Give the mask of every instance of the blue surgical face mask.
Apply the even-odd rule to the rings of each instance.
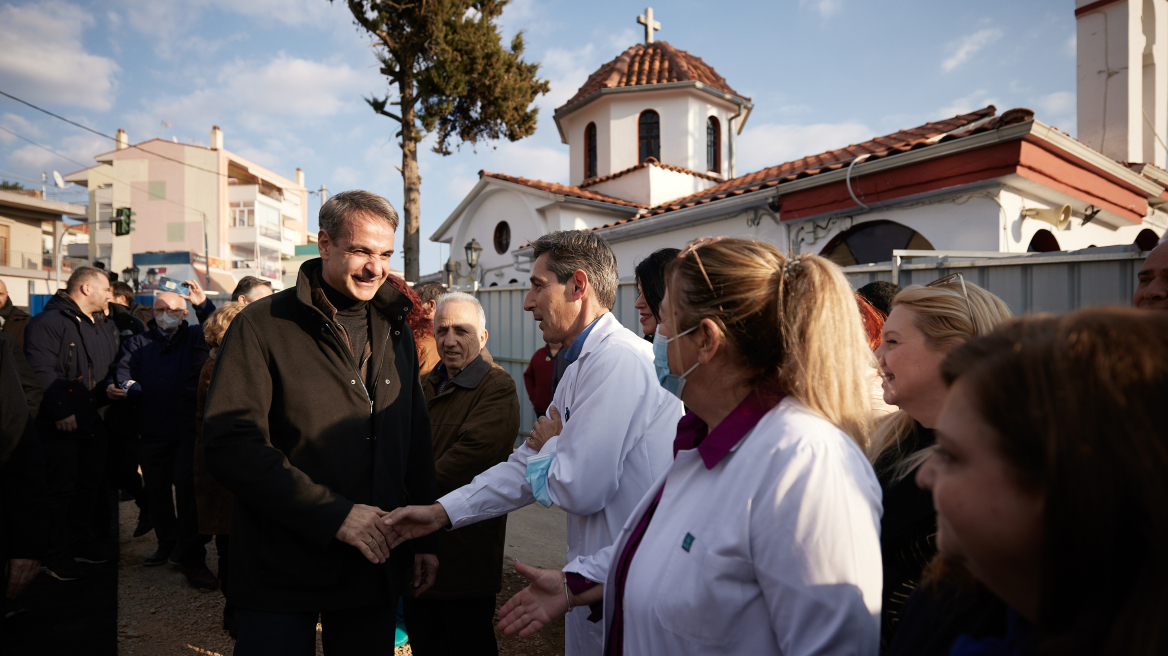
[[[668,344],[673,341],[695,330],[697,325],[671,338],[661,335],[659,325],[654,337],[653,349],[654,353],[654,363],[659,382],[662,387],[680,399],[686,382],[686,376],[699,366],[700,362],[696,363],[680,376],[671,374],[668,361]]]
[[[549,507],[553,504],[547,486],[548,471],[557,453],[553,451],[536,454],[528,458],[526,465],[525,478],[531,488],[533,495],[538,503],[545,507]]]

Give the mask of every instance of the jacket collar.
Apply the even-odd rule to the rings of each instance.
[[[471,363],[455,374],[450,383],[468,389],[475,389],[491,369],[493,362],[489,353],[484,349]],[[429,377],[436,389],[443,378],[447,376],[446,368],[444,363],[440,362],[434,368]]]
[[[301,265],[298,275],[296,289],[296,297],[300,304],[310,311],[318,314],[326,319],[332,320],[314,304],[314,293],[323,295],[318,277],[322,268],[322,259],[317,258],[306,261]],[[376,309],[392,323],[401,324],[412,306],[408,299],[390,284],[383,283],[370,303]]]
[[[713,431],[709,431],[707,425],[690,410],[679,422],[673,448],[674,458],[681,451],[696,448],[707,469],[711,469],[724,459],[774,406],[784,397],[781,393],[775,393],[760,389],[750,393]]]
[[[62,312],[63,314],[70,315],[78,319],[85,318],[90,325],[95,323],[93,317],[86,315],[72,298],[63,290],[59,290],[46,304],[46,310],[56,310]]]

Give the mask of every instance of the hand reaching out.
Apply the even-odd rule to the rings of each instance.
[[[506,636],[518,633],[520,637],[527,638],[544,626],[567,613],[568,609],[568,600],[565,594],[565,581],[563,572],[532,567],[515,560],[515,571],[531,581],[530,585],[517,593],[502,606],[498,612],[500,618],[499,627]]]
[[[387,536],[390,540],[389,548],[396,547],[406,540],[423,537],[450,525],[448,516],[441,504],[436,503],[428,506],[407,506],[398,508],[381,519],[381,523],[385,528]]]
[[[390,547],[387,541],[390,533],[381,520],[389,513],[376,507],[355,503],[337,533],[336,538],[355,547],[373,563],[384,563],[390,553]]]
[[[186,300],[190,301],[193,306],[197,307],[206,301],[206,293],[199,284],[197,280],[184,280],[183,282],[189,286],[189,294],[181,296]]]

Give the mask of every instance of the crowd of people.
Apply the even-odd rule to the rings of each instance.
[[[40,314],[28,319],[0,303],[0,538],[10,606],[40,568],[63,582],[85,575],[86,563],[101,562],[111,494],[123,493],[140,508],[135,536],[154,531],[159,547],[144,565],[176,564],[193,587],[223,589],[225,626],[236,638],[235,654],[313,654],[318,629],[327,654],[382,652],[392,645],[400,605],[415,654],[495,654],[495,629],[526,636],[564,616],[566,654],[1153,654],[1168,651],[1165,560],[1168,428],[1157,412],[1168,389],[1168,312],[1168,261],[1168,243],[1151,251],[1139,273],[1132,309],[1111,308],[1015,318],[1000,298],[956,273],[922,287],[875,283],[853,290],[839,268],[819,255],[791,256],[764,242],[718,237],[653,252],[635,268],[640,335],[615,319],[617,261],[605,239],[590,231],[554,232],[534,240],[530,290],[523,302],[544,336],[523,377],[538,420],[517,447],[521,405],[514,379],[489,355],[486,311],[475,297],[433,284],[411,286],[388,273],[399,217],[387,200],[352,190],[329,198],[320,212],[319,258],[303,263],[295,286],[278,294],[249,282],[217,309],[194,280],[188,294],[160,293],[148,309],[98,269],[80,268]],[[559,506],[567,515],[566,565],[555,571],[514,563],[531,584],[494,611],[501,585],[507,513],[534,503]],[[219,555],[216,573],[205,562],[212,537]]]

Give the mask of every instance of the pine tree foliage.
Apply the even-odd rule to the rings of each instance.
[[[417,280],[419,197],[420,178],[417,169],[417,144],[428,134],[435,134],[434,152],[447,155],[462,144],[505,139],[516,141],[535,133],[538,109],[532,106],[536,97],[549,91],[548,81],[537,78],[539,64],[523,61],[524,40],[519,32],[505,48],[497,22],[508,0],[345,0],[358,26],[374,37],[374,48],[391,88],[387,95],[365,99],[376,112],[398,121],[403,158],[406,279]]]

